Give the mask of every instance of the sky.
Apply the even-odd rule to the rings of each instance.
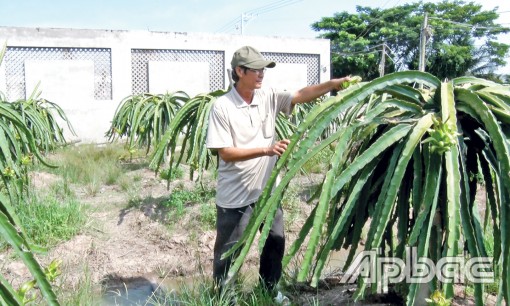
[[[310,25],[324,17],[331,17],[337,12],[356,13],[356,5],[383,9],[419,1],[401,0],[367,0],[363,1],[335,0],[262,0],[256,1],[236,0],[147,0],[143,1],[123,0],[90,0],[86,1],[60,0],[0,0],[0,26],[67,28],[117,30],[131,30],[177,32],[195,32],[237,34],[263,36],[277,36],[307,38],[317,37],[318,33],[312,30]],[[498,7],[497,11],[500,15],[499,23],[510,28],[510,0],[474,0],[473,2],[482,4],[483,9],[489,10]],[[510,56],[507,60],[508,65],[497,72],[510,73]],[[510,35],[500,36],[500,41],[510,45]],[[432,0],[427,2],[439,2]],[[240,22],[243,16],[244,22]]]

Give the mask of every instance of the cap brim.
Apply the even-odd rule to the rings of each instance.
[[[248,68],[257,69],[267,68],[271,68],[275,67],[276,63],[271,61],[262,60],[258,60],[248,64],[242,65]]]

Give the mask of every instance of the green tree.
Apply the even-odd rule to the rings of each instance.
[[[485,76],[494,72],[497,68],[506,65],[505,56],[509,51],[510,45],[498,43],[498,35],[508,33],[510,29],[494,23],[498,17],[497,8],[484,12],[481,5],[472,2],[456,1],[445,1],[438,3],[427,3],[419,2],[385,9],[356,6],[357,14],[345,12],[336,13],[331,17],[326,17],[312,24],[312,28],[321,33],[319,37],[331,39],[332,69],[333,76],[353,74],[360,75],[365,79],[372,79],[379,76],[379,68],[383,46],[385,45],[386,54],[384,68],[386,73],[410,69],[418,70],[420,38],[426,13],[428,17],[426,59],[426,71],[442,79],[453,78],[466,75]]]

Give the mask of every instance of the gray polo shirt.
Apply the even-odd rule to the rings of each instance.
[[[292,94],[288,92],[279,92],[272,89],[256,89],[252,103],[248,105],[240,96],[234,88],[226,94],[220,97],[215,101],[210,113],[207,137],[207,148],[214,149],[233,147],[243,148],[270,147],[275,141],[275,120],[280,111],[288,115],[292,112]],[[264,156],[243,161],[233,162],[225,162],[220,158],[218,173],[216,204],[221,207],[228,208],[236,208],[245,206],[257,201],[265,185],[269,178],[278,156]]]

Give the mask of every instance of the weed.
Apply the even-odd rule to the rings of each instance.
[[[203,276],[195,278],[193,283],[183,282],[179,284],[179,289],[151,298],[149,302],[153,305],[192,305],[196,306],[209,305],[219,306],[238,305],[256,306],[261,305],[274,305],[274,297],[270,293],[259,286],[253,286],[253,282],[245,279],[241,275],[236,283],[220,290],[218,289],[210,278]]]
[[[33,280],[27,281],[20,286],[16,292],[17,298],[21,301],[21,305],[27,305],[31,304],[37,300],[38,298],[37,292],[35,291],[37,283],[35,279],[31,279]],[[43,269],[43,272],[47,279],[50,283],[54,283],[61,274],[61,270],[60,268],[62,261],[55,258],[48,266]]]
[[[68,240],[80,231],[81,227],[85,224],[85,219],[84,206],[75,199],[70,197],[63,200],[58,199],[52,195],[47,195],[40,197],[37,195],[31,195],[16,206],[16,211],[21,221],[28,236],[35,243],[42,246],[53,246],[62,241]]]
[[[62,305],[99,305],[100,295],[101,294],[100,290],[95,289],[94,283],[91,277],[90,269],[85,265],[82,269],[83,273],[78,283],[71,288],[63,288],[57,287],[58,289],[57,293]],[[66,277],[65,270],[62,275],[62,279]]]
[[[493,263],[494,278],[495,282],[485,284],[485,292],[492,295],[498,295],[500,282],[501,279],[499,266],[497,262]],[[493,257],[494,255],[494,235],[492,226],[486,226],[484,233],[484,242],[488,256]]]
[[[290,227],[294,223],[300,214],[301,210],[300,205],[300,200],[299,189],[297,185],[290,185],[283,197],[281,201],[282,207],[287,214],[285,219],[286,227]]]
[[[199,220],[202,225],[203,225],[204,229],[213,229],[215,228],[216,220],[216,209],[215,204],[210,201],[206,201],[208,202],[202,202],[200,205],[200,215]]]
[[[71,188],[69,180],[65,175],[62,180],[59,180],[50,186],[50,190],[54,195],[56,198],[60,199],[64,199],[72,197],[75,197],[75,195]]]
[[[94,195],[98,193],[101,185],[112,185],[117,183],[122,176],[123,172],[119,159],[122,155],[124,150],[120,145],[99,146],[91,144],[66,147],[59,150],[55,153],[54,157],[58,156],[58,161],[54,160],[53,163],[59,167],[54,169],[50,169],[35,164],[34,169],[40,168],[44,171],[49,171],[62,177],[66,178],[66,182],[85,185],[85,189],[89,195]]]
[[[171,194],[169,199],[161,204],[164,207],[170,209],[169,214],[169,219],[172,220],[179,219],[184,215],[186,207],[198,204],[204,205],[203,204],[208,202],[214,197],[215,191],[205,189],[197,188],[193,190],[187,190],[179,188],[175,188]],[[210,219],[211,214],[210,209],[206,207],[202,210],[208,214],[202,217],[206,219]]]
[[[332,156],[334,152],[331,148],[327,147],[326,147],[316,155],[312,157],[309,161],[304,164],[302,168],[305,173],[323,173],[326,171]]]
[[[169,272],[163,267],[158,265],[156,268],[156,272],[159,278],[165,278],[167,276]]]
[[[182,179],[184,176],[184,172],[182,168],[181,167],[176,167],[170,175],[170,169],[164,169],[159,173],[159,177],[162,179],[167,180],[171,180]]]

